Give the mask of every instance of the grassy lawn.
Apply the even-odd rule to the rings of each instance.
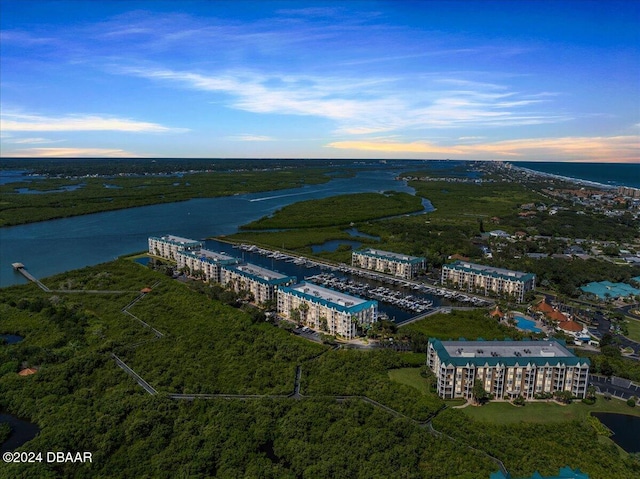
[[[462,409],[469,416],[479,421],[491,422],[497,424],[511,424],[523,422],[534,423],[557,423],[577,420],[584,421],[591,412],[608,412],[640,416],[640,408],[631,408],[623,401],[615,399],[607,400],[599,396],[594,405],[587,405],[579,401],[564,406],[551,402],[531,402],[522,407],[517,407],[505,402],[495,402],[479,407],[470,406]]]
[[[420,375],[420,368],[402,368],[398,369],[395,369],[388,371],[389,378],[393,381],[412,387],[419,391],[421,394],[428,395],[432,394],[429,390],[429,381]]]
[[[639,342],[640,342],[640,321],[632,319],[629,319],[627,323],[628,333],[627,337],[632,340]]]

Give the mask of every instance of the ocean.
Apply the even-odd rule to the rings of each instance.
[[[514,166],[521,167],[541,172],[567,177],[595,182],[610,186],[623,186],[640,188],[640,164],[604,163],[583,163],[561,162],[513,162]]]

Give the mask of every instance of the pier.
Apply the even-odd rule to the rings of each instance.
[[[51,290],[32,275],[27,271],[23,263],[16,262],[11,264],[14,270],[20,273],[28,280],[34,283],[40,287],[43,291],[47,292],[51,292]]]

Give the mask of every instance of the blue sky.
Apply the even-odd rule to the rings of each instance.
[[[234,1],[70,1],[0,0],[0,127],[2,156],[103,157],[414,158],[640,162],[640,1],[388,1]]]

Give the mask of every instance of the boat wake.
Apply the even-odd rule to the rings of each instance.
[[[249,202],[256,202],[268,200],[273,199],[296,196],[312,194],[312,193],[316,193],[318,191],[311,191],[307,192],[295,193],[288,194],[278,195],[260,198],[257,198],[249,200]]]

